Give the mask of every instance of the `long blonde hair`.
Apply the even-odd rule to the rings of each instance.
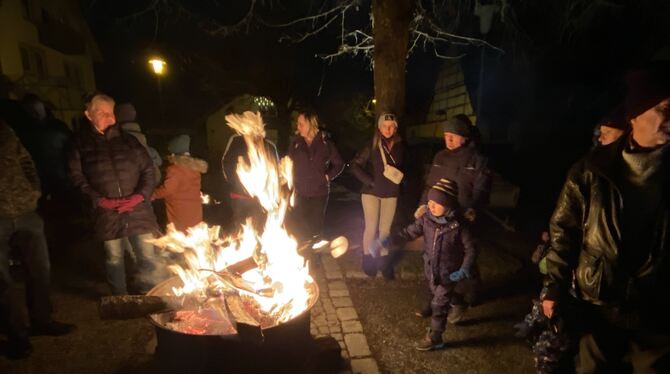
[[[319,130],[319,121],[318,116],[315,112],[311,111],[302,111],[298,113],[298,119],[301,115],[308,122],[309,126],[308,139],[311,140],[315,137]],[[300,135],[296,127],[295,135]]]

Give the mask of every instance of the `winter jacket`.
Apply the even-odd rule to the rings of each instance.
[[[667,291],[670,287],[670,161],[670,146],[666,145],[660,159],[660,164],[655,181],[659,192],[658,202],[654,204],[654,212],[648,216],[653,221],[644,226],[644,234],[626,239],[626,234],[631,228],[621,224],[627,215],[640,215],[638,206],[628,207],[624,198],[626,174],[630,167],[623,155],[629,141],[626,136],[609,145],[598,148],[574,165],[569,172],[550,222],[551,246],[546,257],[548,272],[545,282],[546,299],[556,300],[568,293],[572,285],[573,273],[578,298],[588,303],[600,306],[612,312],[608,318],[611,322],[635,328],[638,323],[670,332],[670,322],[667,317],[670,304]],[[636,266],[631,266],[631,258],[643,256]]]
[[[37,172],[30,155],[21,143],[11,128],[0,120],[0,172],[0,217],[5,218],[14,218],[36,210],[38,200],[41,195],[40,190],[40,183]]]
[[[230,197],[236,199],[251,199],[241,182],[237,174],[237,168],[239,157],[243,157],[248,163],[248,151],[245,140],[242,136],[235,134],[229,140],[221,160],[223,174],[225,179],[230,185]],[[277,162],[279,159],[276,147],[273,143],[266,139],[265,144],[267,154]]]
[[[288,155],[293,162],[293,169],[295,189],[298,195],[304,197],[315,197],[329,195],[330,182],[342,172],[344,165],[343,161],[339,153],[334,144],[323,131],[318,131],[309,147],[303,137],[299,136],[291,142]]]
[[[463,208],[484,208],[488,203],[491,185],[491,179],[490,172],[487,166],[487,159],[481,155],[474,144],[471,142],[455,150],[444,149],[436,154],[426,180],[426,185],[420,202],[426,204],[428,190],[442,178],[453,180],[458,184],[459,196],[459,205]]]
[[[384,166],[380,151],[378,146],[373,146],[371,142],[360,150],[350,164],[352,173],[362,184],[361,193],[366,194],[370,194],[381,198],[398,197],[400,186],[387,179],[383,174],[384,170]],[[390,150],[384,144],[382,147],[386,157],[387,164],[396,167],[403,172],[403,161],[405,150],[404,144],[399,136],[395,136],[393,140],[393,145]]]
[[[172,155],[167,158],[170,163],[166,171],[166,176],[163,184],[156,189],[153,194],[153,199],[165,199],[168,222],[173,223],[177,230],[183,231],[203,221],[203,213],[201,197],[201,174],[206,173],[208,166],[206,161],[184,155]]]
[[[68,155],[69,176],[72,183],[90,202],[93,213],[96,237],[100,240],[106,241],[132,235],[138,235],[157,231],[156,219],[150,201],[155,184],[153,164],[146,150],[135,137],[124,132],[116,125],[109,127],[102,135],[91,125],[83,127],[74,139]],[[134,194],[140,194],[146,199],[130,212],[120,213],[112,209],[104,209],[98,206],[99,199],[128,197]]]
[[[384,244],[392,248],[396,248],[407,242],[423,236],[424,246],[423,259],[427,279],[433,279],[434,284],[446,285],[450,282],[448,275],[462,268],[472,272],[477,255],[475,239],[464,219],[456,212],[452,213],[449,217],[445,216],[446,220],[443,224],[429,212],[426,213],[402,230],[393,234],[385,240]]]

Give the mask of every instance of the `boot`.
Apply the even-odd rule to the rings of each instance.
[[[374,258],[370,255],[365,255],[364,253],[362,261],[362,269],[365,274],[371,277],[375,277],[377,273],[378,269],[377,268],[377,263]]]
[[[430,330],[427,335],[415,345],[415,348],[420,351],[429,351],[442,349],[447,345],[443,341],[441,334],[433,334]]]
[[[386,280],[395,280],[394,271],[392,260],[390,255],[386,255],[379,258],[378,268],[380,269],[383,276]]]

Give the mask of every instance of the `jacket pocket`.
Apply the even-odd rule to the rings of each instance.
[[[576,282],[582,296],[587,300],[599,300],[603,291],[606,268],[605,260],[602,255],[595,256],[583,250],[579,259],[579,263],[576,272]]]

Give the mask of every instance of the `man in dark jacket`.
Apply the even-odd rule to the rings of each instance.
[[[157,224],[150,202],[155,183],[153,164],[146,149],[135,137],[124,132],[115,123],[114,100],[105,94],[95,94],[87,104],[85,114],[92,125],[82,129],[74,140],[69,156],[69,174],[73,184],[89,202],[94,216],[96,238],[104,242],[106,257],[107,280],[114,295],[127,294],[122,239],[127,237],[133,247],[139,263],[138,287],[141,292],[147,291],[155,283],[153,277],[157,274],[153,244],[145,242],[157,231]]]
[[[24,321],[25,301],[29,306],[31,333],[35,335],[63,335],[73,330],[74,326],[53,321],[51,317],[51,306],[49,298],[50,266],[48,251],[43,229],[43,221],[36,212],[37,202],[40,196],[40,182],[33,161],[10,127],[0,119],[0,196],[0,309],[0,315],[7,319],[7,330],[9,341],[8,351],[10,358],[22,358],[28,356],[32,350],[29,338],[28,324]],[[17,245],[18,253],[26,272],[26,295],[25,299],[19,294],[19,288],[12,279],[9,263],[10,251],[10,242]]]
[[[427,193],[430,187],[442,179],[454,180],[459,188],[458,200],[465,218],[470,222],[476,224],[477,217],[488,202],[491,184],[490,171],[487,166],[487,159],[479,151],[476,145],[471,139],[473,126],[469,118],[460,114],[443,123],[444,136],[446,148],[436,154],[426,179],[426,187],[420,202],[421,204],[415,213],[415,217],[421,216],[426,210]],[[469,303],[476,303],[480,287],[480,275],[476,263],[472,270],[472,279],[464,284],[459,291],[464,292]],[[454,305],[448,321],[455,323],[461,321],[466,305]],[[431,311],[425,307],[420,313],[425,316]]]
[[[613,143],[596,149],[574,165],[569,173],[550,222],[551,246],[547,256],[548,275],[545,281],[544,313],[551,318],[557,310],[562,317],[578,316],[580,325],[572,328],[580,333],[577,367],[580,373],[605,372],[670,372],[670,300],[667,291],[670,287],[670,165],[668,140],[670,136],[670,81],[665,70],[649,69],[630,73],[627,78],[626,118],[630,121],[632,132]],[[574,284],[575,299],[568,296]]]
[[[254,218],[262,215],[262,208],[257,200],[251,197],[241,182],[237,174],[238,162],[241,156],[248,164],[248,149],[244,137],[238,134],[234,134],[229,139],[221,160],[223,174],[230,187],[229,195],[235,228],[239,228],[240,225],[244,223],[247,218],[251,217],[260,224],[263,223]],[[270,156],[277,162],[279,162],[276,146],[265,138],[266,153]]]

